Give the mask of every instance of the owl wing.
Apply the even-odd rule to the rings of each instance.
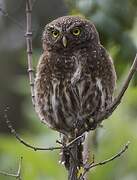
[[[115,89],[116,81],[116,74],[112,58],[110,56],[107,51],[102,45],[98,44],[98,46],[96,46],[96,50],[92,51],[91,54],[91,59],[92,59],[89,64],[92,63],[91,64],[91,69],[89,65],[90,73],[95,85],[94,90],[97,94],[99,96],[100,94],[100,110],[102,111],[112,102],[113,94]]]
[[[112,102],[113,94],[115,88],[116,80],[116,75],[115,70],[112,59],[111,58],[107,52],[104,47],[99,44],[96,48],[96,50],[92,50],[89,54],[87,52],[87,57],[85,55],[85,60],[87,59],[86,64],[81,65],[79,69],[81,69],[76,71],[77,72],[77,76],[76,77],[76,72],[73,77],[73,82],[77,82],[76,88],[78,93],[77,93],[80,100],[79,99],[81,109],[82,119],[84,118],[85,120],[90,119],[93,117],[97,117],[95,116],[98,115],[100,111],[104,111],[110,104]]]

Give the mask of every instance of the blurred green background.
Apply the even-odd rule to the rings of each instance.
[[[42,124],[41,124],[32,107],[30,95],[30,91],[27,74],[27,64],[25,38],[24,39],[25,29],[25,0],[0,0],[0,169],[7,172],[14,173],[18,167],[18,163],[21,156],[23,156],[22,175],[23,180],[66,180],[67,174],[63,166],[58,163],[59,159],[59,151],[41,152],[35,152],[25,147],[20,143],[10,133],[6,125],[4,118],[4,109],[9,106],[8,116],[18,133],[28,142],[35,145],[46,147],[56,145],[56,139],[59,139],[59,135]],[[44,26],[53,19],[57,17],[69,14],[78,15],[83,15],[92,21],[96,26],[100,36],[101,42],[108,50],[114,60],[115,65],[118,77],[117,86],[117,91],[120,88],[137,51],[137,0],[57,0],[52,0],[48,1],[40,0],[34,0],[33,7],[33,50],[34,68],[36,65],[39,57],[42,51],[41,46],[41,36]],[[100,161],[110,157],[121,149],[122,146],[129,140],[131,144],[127,152],[120,158],[102,167],[94,168],[89,175],[89,180],[137,180],[137,74],[129,88],[121,104],[114,113],[111,118],[103,122],[103,128],[98,129],[98,135],[88,140],[92,142],[90,149],[95,155],[95,160]],[[11,180],[12,178],[0,175],[0,180]],[[1,8],[7,12],[8,14],[2,12]]]

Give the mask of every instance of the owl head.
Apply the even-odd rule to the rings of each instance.
[[[48,24],[47,24],[43,33],[43,38],[42,36],[43,44],[43,49],[46,50],[46,49],[54,51],[71,51],[89,46],[94,45],[97,43],[99,43],[99,37],[95,27],[91,22],[81,17],[75,16],[64,16],[54,20]]]

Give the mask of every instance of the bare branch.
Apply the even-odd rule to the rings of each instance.
[[[94,161],[87,165],[86,163],[85,168],[85,170],[82,175],[84,178],[84,176],[88,171],[97,166],[101,166],[106,164],[118,158],[119,157],[128,149],[130,142],[128,141],[126,145],[116,154],[110,158],[100,162],[96,163],[94,163]]]
[[[61,144],[61,146],[53,147],[47,147],[49,148],[42,147],[38,147],[31,145],[25,141],[21,138],[13,127],[11,123],[8,118],[7,114],[8,108],[7,106],[7,109],[5,109],[4,117],[6,121],[8,127],[13,135],[15,136],[18,141],[27,147],[34,150],[35,151],[46,151],[50,150],[50,151],[62,149],[67,149],[73,144],[84,136],[84,134],[83,134],[80,136],[79,136],[67,144],[65,145],[64,146],[61,142],[57,141],[56,142]]]
[[[22,160],[24,158],[21,157],[19,164],[18,169],[16,174],[9,173],[1,171],[0,170],[0,174],[4,176],[8,176],[13,177],[19,180],[21,180],[21,174]]]
[[[55,141],[58,143],[62,145],[64,150],[70,155],[69,160],[69,166],[67,163],[67,167],[65,164],[65,166],[68,171],[68,179],[71,180],[77,180],[79,176],[80,171],[82,164],[79,163],[80,157],[78,155],[79,144],[78,140],[80,140],[85,137],[85,136],[84,132],[82,135],[77,137],[67,144],[67,145],[62,142],[58,141]],[[84,177],[80,180],[85,180],[85,177]]]
[[[8,127],[13,135],[15,136],[18,141],[27,147],[34,150],[35,151],[39,151],[37,150],[41,151],[52,150],[50,151],[60,149],[63,147],[52,147],[46,148],[38,147],[31,145],[23,140],[17,133],[13,127],[12,127],[11,123],[8,119],[7,114],[7,108],[5,111],[4,117],[8,126]]]
[[[70,146],[80,139],[84,137],[84,132],[83,134],[77,137],[66,145],[66,147],[70,147]]]
[[[21,180],[21,173],[22,161],[23,157],[21,157],[18,169],[17,173],[17,177],[15,178],[19,178],[17,179]]]
[[[110,162],[119,157],[128,149],[130,142],[128,142],[120,152],[119,152],[115,155],[108,159],[101,162],[97,163],[90,164],[89,168],[87,169],[90,169],[97,166],[104,165]]]
[[[62,145],[63,148],[61,149],[63,149],[67,152],[68,152],[71,157],[72,158],[75,165],[77,168],[77,163],[74,156],[73,155],[70,149],[70,146],[74,144],[73,143],[77,142],[82,136],[81,136],[77,137],[77,138],[73,140],[69,143],[67,145],[62,142],[61,142],[57,140],[56,142]],[[64,163],[62,161],[58,161],[62,164]]]
[[[32,12],[32,0],[26,0],[26,22],[27,26],[26,31],[26,36],[27,52],[28,64],[28,68],[29,80],[31,89],[32,103],[35,108],[35,104],[34,89],[34,70],[32,66],[33,66],[32,63],[33,59],[32,61],[32,14],[31,16]]]

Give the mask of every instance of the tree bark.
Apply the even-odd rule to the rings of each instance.
[[[80,169],[83,168],[83,157],[82,153],[83,151],[83,147],[81,139],[78,141],[77,141],[71,145],[71,147],[69,151],[70,157],[69,161],[68,176],[68,180],[87,180],[84,177],[80,178]]]

